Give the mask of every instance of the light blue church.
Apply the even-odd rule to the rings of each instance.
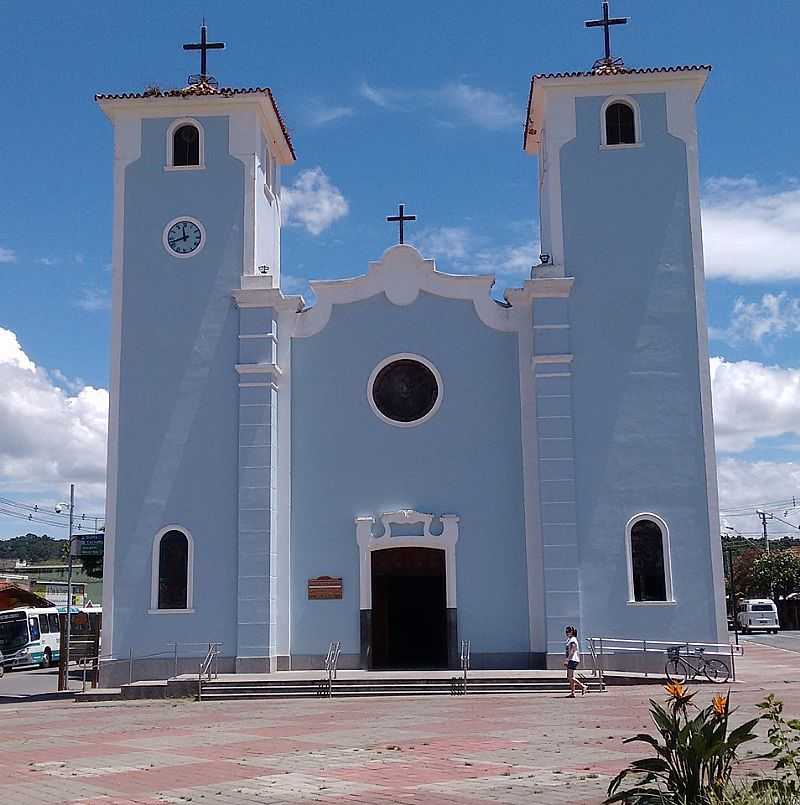
[[[539,163],[529,191],[539,193],[542,256],[522,287],[506,289],[502,303],[490,296],[494,276],[449,276],[409,244],[396,245],[348,279],[312,282],[314,306],[281,291],[281,170],[297,158],[271,90],[219,88],[205,71],[184,89],[96,97],[114,129],[113,319],[103,640],[106,684],[127,678],[129,654],[136,655],[136,678],[163,676],[173,668],[167,645],[178,640],[180,669],[197,670],[197,643],[223,642],[220,670],[247,672],[320,668],[331,640],[342,641],[341,668],[456,668],[459,640],[471,640],[473,668],[561,667],[565,625],[576,624],[581,636],[726,641],[704,294],[695,104],[709,74],[709,67],[630,69],[607,57],[589,71],[533,76],[523,146]]]

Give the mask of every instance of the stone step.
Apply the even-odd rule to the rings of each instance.
[[[237,680],[209,681],[203,684],[202,700],[317,697],[327,696],[326,685],[319,680],[258,680],[243,682]],[[408,678],[402,679],[375,678],[371,679],[344,679],[333,682],[333,695],[337,697],[447,695],[459,694],[462,687],[461,677],[455,677],[455,685],[451,679]],[[562,677],[554,678],[484,678],[468,679],[467,691],[470,695],[479,694],[487,695],[549,693],[568,692],[568,685]],[[591,679],[588,683],[591,692],[601,692],[600,683]]]

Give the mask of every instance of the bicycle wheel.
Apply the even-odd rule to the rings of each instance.
[[[665,673],[668,679],[672,682],[686,683],[689,676],[690,670],[685,661],[680,658],[670,658],[665,665]]]
[[[728,681],[730,674],[730,669],[724,661],[717,659],[711,659],[706,662],[703,669],[704,674],[709,681],[722,684]]]

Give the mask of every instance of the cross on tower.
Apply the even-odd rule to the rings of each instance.
[[[388,216],[386,219],[387,222],[395,222],[399,223],[399,243],[404,244],[404,221],[416,221],[416,215],[410,215],[406,216],[404,212],[405,205],[401,202],[399,205],[399,214],[395,216]]]
[[[187,43],[182,45],[184,50],[201,50],[201,68],[199,76],[190,76],[189,83],[209,83],[210,77],[207,72],[207,51],[211,49],[225,49],[225,43],[221,42],[207,42],[207,27],[203,18],[201,29],[200,43]]]
[[[597,27],[603,27],[604,31],[604,37],[605,53],[604,58],[596,61],[594,67],[604,66],[611,66],[617,64],[622,65],[622,59],[613,59],[611,55],[610,38],[609,26],[627,24],[629,18],[625,17],[613,18],[609,18],[609,5],[608,0],[603,0],[603,19],[586,21],[584,26],[588,28]]]

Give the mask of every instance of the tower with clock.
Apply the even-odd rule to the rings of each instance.
[[[576,626],[582,636],[717,643],[726,640],[704,305],[695,104],[710,72],[708,67],[630,69],[611,53],[609,28],[626,20],[609,16],[607,1],[602,19],[587,24],[604,29],[605,53],[589,71],[533,76],[523,148],[539,160],[541,263],[500,301],[492,297],[492,275],[456,276],[444,273],[407,242],[415,217],[399,205],[397,242],[360,277],[312,282],[314,306],[280,287],[281,169],[295,161],[293,146],[270,89],[221,87],[207,72],[206,51],[222,47],[200,32],[201,72],[180,89],[97,96],[114,129],[113,311],[103,636],[105,685],[127,679],[132,651],[137,679],[197,671],[198,644],[221,643],[220,671],[261,672],[322,667],[331,641],[341,641],[340,668],[458,668],[460,641],[470,641],[474,668],[561,667],[565,627]],[[647,668],[648,655],[606,657],[606,666]]]

